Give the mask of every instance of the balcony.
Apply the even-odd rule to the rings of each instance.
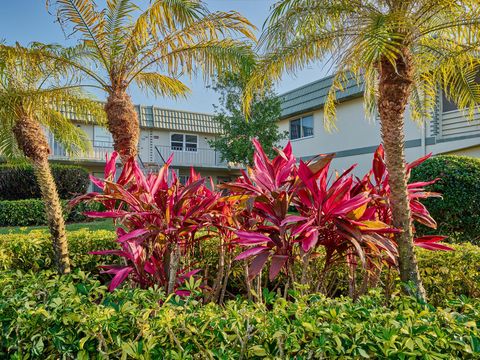
[[[189,167],[202,168],[200,167],[213,168],[223,168],[221,169],[231,168],[240,169],[239,165],[226,162],[227,161],[222,161],[220,153],[210,148],[196,148],[196,150],[189,150],[185,151],[179,150],[175,150],[170,146],[155,146],[154,162],[158,164],[162,164],[169,158],[172,153],[174,154],[172,166]]]
[[[70,154],[64,149],[62,145],[55,141],[49,144],[52,152],[50,156],[50,160],[57,160],[80,161],[87,161],[104,162],[107,154],[111,154],[114,150],[113,147],[113,143],[104,141],[94,141],[90,141],[91,145],[91,150],[85,153]]]

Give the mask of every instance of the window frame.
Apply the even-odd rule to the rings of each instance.
[[[196,134],[187,133],[183,133],[171,132],[170,135],[170,150],[173,151],[179,152],[196,153],[198,152],[199,144],[199,136]],[[175,135],[181,135],[182,137],[182,148],[181,150],[177,149],[174,149],[172,143],[180,143],[180,141],[172,141],[172,137]],[[195,143],[191,141],[187,141],[187,136],[193,136],[197,139]],[[195,144],[195,150],[191,149],[187,151],[187,144],[191,144],[189,145]]]
[[[312,112],[311,114],[307,114],[300,117],[296,117],[289,120],[289,140],[292,141],[297,141],[305,139],[313,138],[315,134],[314,133],[314,115]],[[305,136],[304,134],[304,130],[303,121],[305,118],[311,118],[312,120],[312,135]],[[296,138],[292,138],[292,133],[291,128],[292,130],[291,123],[295,121],[300,121],[300,136]]]

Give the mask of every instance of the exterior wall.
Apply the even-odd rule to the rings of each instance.
[[[376,148],[381,142],[379,121],[374,119],[367,119],[364,110],[362,96],[340,103],[337,108],[336,129],[328,133],[323,126],[323,109],[305,113],[301,116],[313,114],[314,120],[313,137],[291,140],[293,151],[297,157],[308,159],[318,154],[325,153],[336,153],[336,157],[332,163],[332,168],[341,172],[357,162],[358,166],[353,172],[359,176],[365,173],[371,168],[372,155]],[[422,155],[421,141],[422,137],[422,126],[411,121],[407,121],[405,126],[406,152],[407,160],[412,160]],[[279,127],[281,131],[289,131],[290,121],[300,116],[294,116],[279,121]]]
[[[205,177],[212,177],[215,183],[223,181],[235,175],[240,175],[237,167],[230,167],[220,159],[220,154],[209,146],[208,141],[214,139],[216,135],[208,133],[196,133],[191,131],[169,130],[143,127],[140,134],[139,147],[139,157],[145,167],[145,171],[156,171],[173,152],[174,158],[171,168],[181,175],[188,176],[191,165]],[[64,163],[75,163],[85,167],[96,176],[102,177],[106,154],[110,154],[113,150],[111,138],[105,128],[100,129],[98,125],[79,123],[76,124],[86,133],[92,144],[93,151],[75,158],[70,156],[64,152],[63,148],[54,142],[51,137],[51,145],[53,152],[52,161]],[[197,136],[197,151],[171,151],[171,134],[185,134]],[[98,138],[99,133],[102,137]]]
[[[365,174],[371,167],[373,152],[381,142],[379,121],[368,120],[365,115],[362,96],[339,103],[337,107],[337,114],[336,129],[331,132],[325,130],[323,124],[323,110],[307,111],[302,114],[284,118],[279,121],[279,127],[281,131],[289,131],[290,121],[309,115],[313,115],[314,121],[313,137],[291,140],[293,151],[298,158],[309,159],[320,153],[337,153],[332,163],[332,169],[342,171],[354,164],[358,164],[354,172],[358,176]],[[442,112],[441,98],[440,97],[431,122],[419,123],[411,121],[407,108],[405,127],[405,144],[407,161],[411,161],[429,153],[438,154],[454,154],[480,157],[480,112],[476,113],[473,120],[468,120],[463,112],[459,111]]]

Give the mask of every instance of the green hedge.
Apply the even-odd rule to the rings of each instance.
[[[420,250],[417,257],[423,283],[429,297],[429,301],[435,304],[445,304],[445,300],[462,295],[480,299],[480,247],[472,245],[467,243],[454,245],[455,251],[441,252],[435,252],[424,250]]]
[[[0,201],[0,227],[15,226],[39,226],[47,224],[43,201],[40,199],[26,199],[24,200],[6,200]],[[62,204],[64,212],[64,219],[68,222],[80,222],[88,220],[83,214],[84,211],[93,210],[99,211],[101,209],[99,204],[89,204],[81,203],[73,208],[68,207],[67,201],[62,200]]]
[[[97,281],[82,272],[60,277],[49,271],[37,273],[0,272],[0,358],[56,359],[61,358],[94,359],[106,358],[115,359],[308,359],[316,358],[323,359],[337,358],[346,359],[373,358],[407,359],[471,359],[480,357],[480,301],[462,299],[452,301],[446,309],[424,306],[407,297],[397,297],[387,306],[382,305],[385,299],[374,293],[354,303],[348,299],[327,299],[318,295],[304,297],[294,294],[295,300],[287,303],[283,298],[273,298],[266,304],[255,304],[240,300],[227,302],[224,306],[200,304],[193,300],[181,301],[177,298],[165,301],[163,294],[157,290],[123,289],[110,293]]]
[[[423,281],[431,303],[435,305],[444,305],[446,300],[463,295],[474,298],[480,298],[480,247],[469,244],[457,244],[453,252],[433,252],[419,249],[418,254],[418,261]],[[34,230],[29,233],[23,234],[16,233],[0,235],[0,269],[17,271],[40,270],[53,269],[53,255],[50,237],[46,230]],[[120,259],[114,257],[88,255],[90,251],[116,248],[115,235],[113,231],[100,230],[94,231],[84,229],[67,232],[72,267],[91,272],[99,272],[98,265],[114,263]],[[244,293],[244,275],[240,262],[235,262],[229,280],[229,290],[233,293]],[[217,247],[215,245],[205,248],[201,262],[197,266],[210,272],[216,271],[217,255],[216,251]],[[342,282],[342,273],[337,276],[337,281]],[[347,294],[345,288],[342,294]]]
[[[11,233],[13,234],[0,234],[0,269],[26,272],[30,270],[36,271],[49,269],[53,269],[53,261],[54,257],[52,244],[50,236],[46,230],[35,230],[25,234]],[[86,229],[80,230],[67,232],[67,237],[69,245],[69,253],[72,267],[81,269],[85,271],[95,272],[99,271],[98,266],[102,264],[109,264],[117,261],[117,258],[87,254],[91,251],[98,250],[113,249],[116,245],[114,232],[104,230],[90,231]]]
[[[436,178],[441,178],[438,182],[428,187],[428,189],[442,194],[444,200],[436,198],[426,199],[424,202],[431,214],[438,221],[438,230],[431,230],[420,226],[418,230],[422,233],[432,233],[448,235],[451,241],[461,242],[470,241],[475,244],[480,244],[480,159],[471,157],[448,155],[441,155],[429,159],[412,171],[412,181],[424,181]]]
[[[0,166],[0,200],[16,200],[40,198],[40,190],[37,184],[34,174],[33,169],[31,165],[15,165],[5,164]],[[80,166],[71,165],[51,164],[52,171],[57,187],[60,198],[65,199],[70,199],[76,195],[83,194],[87,191],[89,183],[88,173],[86,169]]]

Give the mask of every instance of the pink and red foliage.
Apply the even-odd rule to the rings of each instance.
[[[354,166],[335,178],[329,179],[329,170],[333,155],[321,155],[308,162],[296,161],[290,143],[283,149],[276,149],[278,154],[273,160],[267,157],[258,141],[254,140],[255,149],[254,166],[244,171],[236,181],[220,186],[230,192],[224,197],[220,192],[206,186],[203,178],[192,169],[187,183],[182,186],[174,172],[170,171],[171,156],[157,174],[144,175],[134,160],[127,161],[117,179],[117,154],[113,153],[106,166],[103,180],[92,177],[92,183],[103,189],[103,193],[92,192],[73,201],[95,201],[103,204],[106,211],[85,213],[90,217],[114,219],[118,227],[117,232],[120,249],[94,252],[98,254],[113,254],[123,258],[126,265],[104,266],[105,272],[114,275],[109,290],[114,289],[128,277],[139,287],[162,286],[170,292],[177,290],[184,280],[200,271],[194,268],[198,260],[197,245],[215,234],[220,237],[217,276],[213,286],[214,298],[221,298],[220,293],[225,291],[229,268],[225,268],[225,255],[230,256],[237,246],[243,250],[235,259],[250,261],[248,272],[250,279],[259,275],[268,264],[269,279],[273,280],[281,272],[293,280],[292,267],[299,262],[307,267],[309,259],[324,250],[326,266],[339,261],[347,262],[353,272],[359,264],[366,270],[379,269],[383,263],[395,267],[397,259],[397,247],[393,236],[399,231],[393,228],[390,204],[390,190],[382,145],[375,152],[372,170],[360,180],[351,175]],[[426,192],[424,188],[435,181],[409,184],[408,188],[413,220],[435,228],[436,224],[420,200],[440,194]],[[428,236],[415,239],[415,245],[431,250],[451,250],[446,246],[438,243],[445,238],[441,236]],[[408,171],[428,158],[428,156],[407,165]],[[295,214],[288,213],[293,207]]]
[[[374,155],[373,165],[371,171],[365,175],[363,179],[358,181],[355,191],[369,191],[372,200],[368,210],[376,218],[390,225],[392,224],[392,216],[390,204],[390,187],[388,183],[388,173],[384,157],[384,150],[381,144],[377,149]],[[436,229],[437,225],[436,221],[432,218],[426,207],[419,200],[431,197],[441,197],[442,194],[426,191],[425,187],[434,183],[440,179],[435,179],[430,181],[412,183],[408,184],[408,189],[412,219],[412,223],[416,221],[430,228]],[[453,250],[453,249],[437,242],[443,241],[446,237],[440,236],[427,236],[414,239],[415,245],[430,250]],[[412,169],[430,158],[431,154],[425,156],[407,164],[407,176],[409,177]]]
[[[380,221],[371,219],[365,215],[370,199],[368,190],[351,196],[355,183],[348,170],[329,185],[327,177],[332,156],[321,156],[306,164],[302,160],[298,166],[289,143],[283,150],[277,149],[278,155],[272,160],[268,159],[259,143],[254,141],[256,152],[254,156],[254,167],[236,181],[223,186],[236,195],[248,195],[252,201],[251,209],[252,215],[259,220],[253,229],[247,231],[242,227],[237,231],[238,245],[249,248],[237,256],[238,260],[252,258],[249,273],[250,277],[256,277],[270,259],[269,276],[273,280],[282,269],[287,273],[298,257],[316,251],[320,246],[326,249],[327,262],[333,261],[334,257],[344,258],[347,254],[359,258],[363,265],[382,255],[394,264],[396,256],[396,247],[391,238],[383,235],[396,232]],[[287,213],[292,206],[298,211],[298,216]]]
[[[174,279],[176,289],[184,278],[194,274],[199,271],[172,265],[173,251],[177,249],[181,255],[191,251],[196,239],[196,232],[209,224],[208,214],[221,195],[205,187],[205,180],[192,170],[188,182],[182,186],[175,173],[169,170],[172,156],[157,174],[144,175],[135,161],[131,160],[125,164],[121,173],[116,181],[116,168],[117,154],[113,153],[105,168],[104,180],[91,177],[92,182],[103,190],[102,194],[94,192],[75,199],[74,203],[81,201],[94,201],[102,203],[107,210],[100,212],[87,212],[86,215],[93,218],[113,218],[117,225],[117,241],[122,250],[109,250],[94,252],[98,254],[113,254],[124,258],[126,265],[104,266],[105,272],[115,275],[109,287],[111,291],[129,276],[139,287],[148,287],[156,284],[167,287],[169,280]]]

